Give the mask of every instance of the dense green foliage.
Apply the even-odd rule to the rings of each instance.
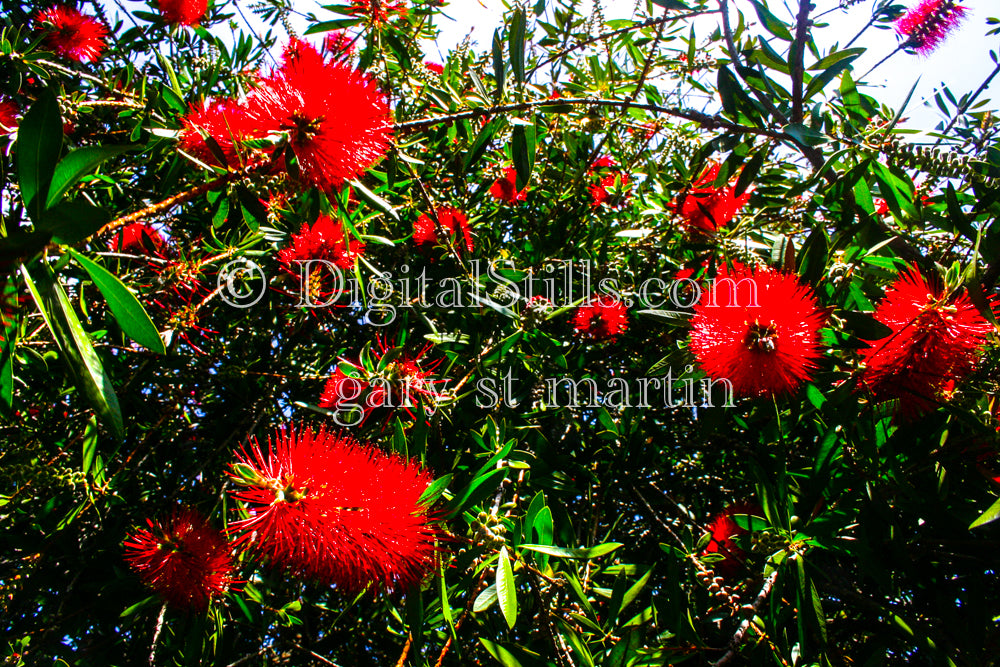
[[[824,31],[817,11],[868,11],[761,0],[640,2],[634,20],[606,21],[566,0],[543,0],[509,8],[492,42],[451,51],[440,75],[425,66],[420,41],[434,38],[442,3],[420,2],[379,22],[334,6],[296,17],[288,0],[270,0],[253,8],[268,34],[251,33],[234,3],[217,3],[197,28],[168,26],[148,7],[110,26],[109,48],[95,63],[75,63],[49,53],[33,18],[42,4],[4,2],[0,92],[24,112],[0,159],[8,324],[0,367],[0,638],[7,665],[130,665],[173,664],[638,666],[717,663],[763,665],[993,664],[1000,643],[997,525],[970,527],[996,500],[998,353],[993,347],[934,409],[909,419],[857,388],[859,351],[886,332],[870,314],[901,270],[912,264],[968,295],[986,318],[1000,272],[1000,153],[996,120],[978,98],[940,99],[950,121],[913,139],[896,127],[905,110],[885,107],[851,64],[864,50]],[[180,504],[197,507],[218,528],[238,518],[227,473],[239,446],[291,422],[335,427],[350,415],[318,407],[325,382],[345,360],[373,374],[381,352],[396,347],[442,383],[415,408],[378,408],[351,434],[422,462],[436,479],[439,551],[421,590],[344,592],[287,575],[243,553],[236,566],[240,583],[202,614],[167,610],[157,631],[160,603],[122,560],[125,537]],[[356,41],[351,63],[372,75],[389,97],[396,125],[391,150],[358,180],[324,193],[267,170],[213,167],[177,151],[181,117],[198,100],[244,95],[274,65],[290,15],[316,33],[345,28]],[[674,280],[680,270],[756,261],[803,276],[829,314],[822,332],[824,354],[810,380],[790,395],[667,406],[655,392],[648,405],[609,397],[611,379],[671,378],[679,393],[703,376],[688,349],[691,310],[641,286]],[[299,306],[298,281],[277,256],[322,211],[366,246],[347,278],[360,282],[361,297],[313,312]],[[716,234],[700,235],[683,225],[675,204],[713,161],[721,166],[714,184],[752,193],[746,207]],[[706,575],[720,560],[703,554],[710,517],[741,501],[761,508],[741,542],[747,563],[715,583]],[[605,278],[630,302],[628,331],[611,341],[582,338],[571,324],[572,311]],[[472,224],[474,251],[416,246],[409,237],[419,216],[444,205],[463,210]],[[223,267],[233,259],[255,261],[269,282],[260,302],[243,309],[225,303]],[[165,246],[113,253],[117,231],[136,220],[162,231]],[[555,308],[528,307],[528,278],[556,278]],[[490,191],[511,165],[525,200],[505,202]],[[877,1],[872,24],[885,28],[905,7]],[[295,166],[282,136],[259,140],[259,147]],[[558,378],[592,379],[603,399],[582,383],[575,405]],[[401,281],[424,272],[431,287],[422,301]],[[595,205],[591,188],[611,173],[607,201]],[[384,271],[395,286],[388,298],[372,281]],[[591,169],[600,156],[610,156],[619,167]]]

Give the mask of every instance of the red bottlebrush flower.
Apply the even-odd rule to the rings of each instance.
[[[431,482],[431,475],[414,462],[381,452],[372,445],[326,431],[290,425],[279,429],[265,451],[253,438],[248,451],[242,447],[230,474],[238,486],[230,495],[245,506],[248,517],[230,524],[230,530],[238,535],[236,545],[267,557],[275,567],[352,592],[371,584],[407,590],[419,585],[432,564],[435,532],[420,497]]]
[[[207,10],[207,0],[158,0],[158,4],[164,23],[189,26],[199,23]]]
[[[951,31],[961,23],[967,11],[966,7],[959,5],[953,0],[922,0],[919,4],[896,21],[896,32],[905,39],[904,46],[912,48],[918,53],[925,56],[929,54],[943,42]]]
[[[875,211],[876,215],[881,216],[886,216],[889,212],[889,208],[888,204],[886,200],[879,198],[874,199]]]
[[[351,0],[350,13],[355,16],[366,17],[368,23],[375,27],[384,26],[388,21],[391,14],[396,14],[401,17],[407,16],[408,10],[405,3],[401,0]]]
[[[126,560],[147,586],[151,587],[169,606],[190,611],[204,611],[213,597],[219,596],[231,586],[233,569],[230,547],[221,533],[209,526],[205,518],[193,509],[183,508],[174,511],[170,517],[161,522],[147,521],[150,530],[140,529],[124,543]]]
[[[290,265],[299,260],[320,259],[329,261],[342,269],[353,268],[355,261],[364,252],[365,244],[344,236],[343,226],[328,216],[321,214],[313,225],[303,224],[299,234],[292,234],[292,245],[279,251],[278,258],[283,264]]]
[[[159,254],[165,242],[163,235],[157,230],[142,222],[137,222],[125,226],[108,244],[109,250],[113,252],[121,252],[139,254],[144,254],[148,253]]]
[[[392,136],[392,127],[386,98],[370,77],[353,69],[342,60],[325,61],[313,47],[300,43],[285,52],[296,54],[285,58],[283,65],[261,81],[261,86],[250,94],[245,104],[248,114],[262,130],[287,132],[303,181],[323,189],[338,188],[347,180],[357,177],[385,154]]]
[[[527,189],[516,191],[516,169],[512,167],[506,167],[504,170],[504,175],[493,184],[490,189],[490,193],[494,198],[504,202],[510,204],[520,201],[525,201]]]
[[[430,405],[426,409],[434,411],[437,401],[447,396],[436,388],[438,384],[447,384],[447,380],[434,380],[431,375],[441,361],[437,361],[422,367],[421,360],[432,346],[426,346],[414,355],[408,355],[399,348],[390,348],[386,342],[380,338],[377,343],[377,349],[372,351],[369,367],[360,361],[341,360],[341,365],[328,380],[320,397],[319,406],[338,412],[360,410],[360,417],[356,419],[349,414],[344,416],[350,419],[341,425],[355,425],[364,421],[377,408],[404,408],[411,417],[416,417],[411,409],[421,402]],[[344,371],[344,367],[351,369],[349,374]]]
[[[106,48],[107,28],[94,17],[83,14],[75,8],[67,6],[58,6],[39,12],[35,18],[36,22],[48,28],[49,32],[45,39],[46,46],[56,54],[78,62],[84,62],[96,60]]]
[[[858,383],[869,390],[877,400],[901,399],[900,408],[904,415],[912,416],[933,409],[942,397],[949,381],[959,380],[973,370],[980,352],[994,328],[979,312],[965,292],[952,296],[946,295],[940,281],[925,279],[915,266],[900,274],[874,312],[875,319],[893,330],[888,337],[873,342],[872,347],[862,352],[864,368]]]
[[[302,272],[303,267],[309,268],[310,272],[301,288],[300,294],[308,298],[309,303],[322,304],[339,289],[333,285],[341,283],[336,278],[333,268],[320,262],[306,263],[310,260],[320,260],[333,264],[336,269],[345,270],[352,269],[358,257],[362,255],[365,249],[365,244],[346,236],[342,225],[328,216],[321,214],[313,225],[303,224],[299,234],[292,234],[292,244],[279,251],[278,258],[286,271],[303,279]]]
[[[628,314],[626,305],[619,300],[608,296],[601,296],[596,298],[592,297],[587,303],[577,308],[571,321],[572,325],[579,334],[596,341],[613,340],[628,329]]]
[[[792,392],[810,377],[822,355],[819,331],[827,314],[818,305],[812,290],[801,284],[795,274],[782,273],[769,268],[753,270],[735,263],[731,271],[722,266],[709,290],[694,307],[689,348],[707,375],[714,380],[729,380],[736,396],[782,395]]]
[[[12,101],[0,98],[0,134],[10,133],[16,130],[18,126],[17,115],[19,111],[18,108]]]
[[[730,185],[719,188],[712,187],[721,167],[717,164],[712,164],[703,173],[687,193],[680,196],[675,205],[675,209],[691,228],[705,232],[714,232],[729,223],[750,198],[750,192],[745,192],[737,197],[735,193],[735,185]]]
[[[240,157],[247,152],[240,147],[240,142],[265,136],[238,101],[230,99],[212,100],[207,106],[203,103],[192,105],[190,111],[181,118],[183,128],[179,136],[180,148],[190,154],[209,164],[221,164],[219,157],[206,142],[204,135],[210,136],[215,142],[225,158],[226,164],[233,167],[246,161]]]
[[[328,32],[324,37],[323,46],[323,52],[331,58],[341,60],[345,60],[353,54],[355,39],[343,30]]]
[[[442,75],[444,70],[444,65],[434,62],[425,62],[424,64],[427,69],[432,72],[438,75]]]
[[[738,538],[750,532],[742,527],[733,519],[733,515],[741,515],[758,516],[762,514],[761,508],[757,504],[744,502],[731,505],[720,513],[714,516],[706,527],[711,534],[711,539],[704,549],[703,554],[717,553],[724,557],[722,561],[714,561],[711,565],[712,569],[725,578],[730,579],[739,574],[744,565],[746,552],[738,546]]]
[[[609,156],[599,156],[591,166],[588,173],[592,176],[598,176],[598,181],[589,185],[588,189],[592,200],[592,206],[597,207],[605,203],[611,203],[622,207],[627,201],[627,195],[616,201],[611,201],[611,194],[608,189],[620,187],[628,184],[629,180],[628,175],[620,172],[617,162]]]
[[[436,215],[441,231],[447,237],[439,239],[438,225],[426,214],[420,216],[414,223],[413,240],[416,245],[421,246],[436,245],[439,241],[454,246],[459,239],[464,239],[464,243],[460,244],[471,254],[473,250],[473,241],[468,221],[465,215],[460,210],[450,207],[444,207],[437,210]]]

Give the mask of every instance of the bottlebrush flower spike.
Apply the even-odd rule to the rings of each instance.
[[[341,365],[349,370],[349,374],[340,366],[328,380],[320,397],[318,406],[339,411],[361,409],[361,419],[351,424],[363,422],[375,408],[404,408],[411,417],[415,416],[411,409],[421,402],[435,406],[436,402],[447,396],[436,388],[439,384],[446,385],[448,380],[434,380],[432,375],[441,360],[425,365],[420,363],[432,346],[427,345],[414,355],[408,355],[401,348],[389,346],[383,339],[378,338],[376,349],[371,352],[370,368],[360,361],[341,360]]]
[[[505,167],[503,176],[496,181],[490,188],[490,194],[496,199],[508,204],[510,204],[520,201],[525,201],[527,189],[516,191],[516,169],[513,167]]]
[[[169,606],[190,611],[204,611],[213,597],[218,597],[231,586],[233,569],[230,546],[221,533],[210,527],[202,515],[190,508],[176,509],[166,520],[157,522],[147,519],[149,529],[140,529],[124,543],[126,560],[147,586],[151,587]]]
[[[571,321],[574,328],[579,334],[596,341],[611,340],[628,330],[628,318],[627,307],[618,299],[606,295],[598,297],[593,297],[585,304],[577,308]]]
[[[10,133],[16,130],[18,125],[17,116],[19,111],[16,105],[11,101],[6,99],[0,98],[0,134]]]
[[[980,351],[995,328],[979,313],[966,292],[952,296],[946,295],[939,280],[927,280],[916,267],[911,267],[900,274],[876,309],[874,318],[892,330],[892,334],[883,339],[872,342],[872,347],[862,352],[863,368],[858,385],[869,390],[876,400],[901,399],[899,410],[908,417],[933,409],[941,400],[949,382],[960,380],[974,369]],[[990,307],[994,307],[994,301],[989,299]]]
[[[241,448],[229,473],[236,485],[230,496],[245,506],[248,517],[230,524],[230,530],[237,535],[236,544],[268,558],[275,567],[355,593],[370,584],[389,588],[410,589],[420,584],[433,561],[435,533],[426,508],[419,500],[433,478],[415,462],[381,452],[372,445],[320,429],[317,433],[308,427],[289,425],[279,429],[265,450],[252,438],[248,449]]]
[[[317,305],[326,303],[333,294],[341,288],[342,282],[337,279],[334,269],[346,270],[353,269],[355,262],[364,252],[366,245],[345,235],[342,224],[321,213],[313,225],[303,224],[299,234],[292,234],[292,244],[279,251],[278,258],[286,272],[298,277],[301,283],[299,294],[311,304]],[[303,270],[309,270],[308,276],[303,275]],[[311,264],[309,260],[320,260]],[[323,263],[333,264],[333,268]]]
[[[674,208],[692,229],[704,232],[714,232],[729,223],[750,198],[750,192],[745,192],[737,197],[735,193],[735,184],[716,188],[712,185],[719,173],[720,164],[712,164],[703,173],[687,193],[679,196]]]
[[[303,181],[323,189],[338,188],[347,180],[357,177],[385,154],[392,136],[392,129],[386,97],[369,76],[355,70],[341,59],[326,60],[310,45],[299,41],[285,52],[294,54],[269,76],[262,79],[259,88],[250,93],[244,106],[259,128],[268,132],[286,132]]]
[[[82,14],[78,9],[67,6],[58,6],[39,12],[35,18],[36,23],[49,30],[45,38],[46,46],[56,54],[78,62],[86,62],[96,60],[106,48],[107,28],[94,17]]]
[[[762,514],[762,509],[754,503],[743,502],[728,506],[723,511],[712,518],[707,527],[711,535],[711,539],[704,549],[703,554],[717,553],[723,556],[723,560],[713,562],[710,567],[724,577],[730,579],[739,574],[744,567],[746,552],[739,547],[738,538],[750,532],[742,527],[733,519],[733,515],[743,515],[758,516]]]
[[[438,226],[432,218],[424,213],[414,222],[413,241],[417,246],[427,246],[436,245],[440,242],[454,246],[461,238],[460,245],[471,254],[473,250],[473,241],[468,221],[464,213],[454,207],[441,207],[436,212],[436,218],[440,226],[440,230],[445,236],[439,239]]]
[[[819,307],[811,290],[800,283],[797,276],[767,268],[754,270],[735,263],[732,270],[721,267],[709,291],[701,296],[694,308],[689,348],[706,374],[714,380],[729,380],[736,396],[782,395],[794,391],[812,375],[822,354],[819,331],[827,313]]]
[[[896,32],[905,39],[904,46],[912,48],[921,55],[927,56],[938,47],[954,29],[958,27],[966,15],[967,8],[958,4],[953,0],[922,0],[919,4],[896,21]]]
[[[199,23],[207,9],[207,0],[158,0],[158,4],[164,23],[189,26]]]

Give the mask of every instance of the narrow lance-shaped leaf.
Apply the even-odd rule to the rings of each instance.
[[[112,313],[124,332],[137,342],[153,352],[165,354],[166,350],[163,341],[149,316],[134,294],[112,273],[97,263],[74,250],[69,249],[69,253],[87,272],[105,298]]]
[[[40,220],[45,209],[50,187],[63,141],[62,123],[55,94],[49,89],[45,89],[27,112],[19,125],[17,145],[19,186],[29,217],[36,222]]]
[[[75,185],[95,168],[108,159],[132,149],[138,148],[138,146],[130,144],[115,146],[90,146],[71,151],[56,165],[46,200],[46,208],[50,208],[60,200],[67,191]]]
[[[75,313],[64,290],[47,264],[41,264],[41,279],[37,286],[25,266],[21,266],[22,275],[46,322],[74,379],[77,387],[93,408],[101,421],[119,441],[124,439],[124,425],[119,403],[111,382],[87,334]]]
[[[517,615],[517,604],[515,584],[508,551],[505,546],[500,549],[496,571],[496,588],[501,610],[509,628],[513,628]]]

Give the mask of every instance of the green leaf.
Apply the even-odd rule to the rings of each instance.
[[[512,146],[512,155],[516,172],[516,190],[519,191],[527,187],[534,167],[536,147],[536,134],[535,125],[532,123],[528,125],[516,124],[513,129]]]
[[[112,273],[92,260],[72,249],[68,249],[69,254],[84,268],[105,298],[112,313],[124,332],[134,340],[148,349],[159,354],[166,354],[166,349],[158,331],[146,311],[133,293]]]
[[[496,468],[476,478],[453,499],[446,507],[445,516],[450,517],[472,504],[479,498],[484,497],[496,489],[495,485],[508,473],[507,468]]]
[[[441,495],[445,491],[452,480],[453,474],[447,474],[435,480],[427,487],[418,500],[418,504],[424,506],[431,506]]]
[[[85,240],[111,221],[111,217],[105,209],[93,205],[81,199],[77,201],[64,201],[43,212],[38,228],[39,232],[50,233],[52,242],[59,244],[75,244]]]
[[[806,125],[797,123],[787,125],[783,128],[783,132],[791,136],[799,143],[806,146],[818,146],[829,142],[829,138],[824,134]]]
[[[718,72],[717,81],[718,88],[722,104],[724,110],[730,117],[737,118],[739,114],[737,104],[737,97],[743,95],[741,86],[735,75],[726,67],[721,67]]]
[[[473,613],[479,613],[488,609],[497,601],[498,597],[496,584],[494,584],[486,588],[478,595],[473,603]]]
[[[496,570],[496,588],[501,610],[509,628],[512,629],[516,621],[518,611],[514,578],[509,555],[505,545],[500,551],[498,564]]]
[[[1000,498],[998,498],[985,512],[969,525],[970,530],[987,524],[997,520],[1000,516]]]
[[[610,553],[624,545],[620,543],[609,542],[586,548],[568,548],[537,544],[521,544],[520,548],[541,553],[560,558],[566,558],[583,560],[587,560],[599,557]]]
[[[97,451],[98,433],[97,424],[95,416],[91,416],[86,426],[82,440],[83,450],[83,454],[81,470],[85,474],[89,472],[93,464]],[[100,474],[95,471],[95,475]]]
[[[678,10],[690,10],[689,6],[677,0],[652,0],[653,3],[667,10],[675,9]]]
[[[503,48],[500,29],[498,27],[494,33],[492,48],[492,54],[494,74],[497,87],[496,99],[499,101],[503,99],[504,93],[506,72],[505,71],[505,62],[503,56]]]
[[[505,648],[487,639],[480,637],[479,640],[486,649],[499,663],[505,667],[522,667],[521,663]]]
[[[25,203],[29,217],[36,222],[40,220],[44,211],[63,141],[62,123],[57,100],[51,89],[46,88],[24,116],[18,128],[17,139],[18,176],[22,199]]]
[[[526,30],[526,18],[524,8],[518,5],[514,10],[512,16],[508,42],[511,64],[516,81],[522,85],[525,81],[525,52]]]
[[[131,144],[116,146],[91,146],[78,149],[70,152],[57,164],[48,193],[46,204],[46,208],[50,208],[58,202],[68,190],[78,183],[82,177],[87,175],[95,168],[108,159],[127,151],[139,148],[141,146]]]
[[[394,207],[387,201],[380,197],[356,180],[350,181],[351,187],[355,189],[360,196],[367,201],[387,214],[395,220],[399,222],[400,218]],[[390,241],[389,245],[394,245]]]
[[[463,171],[468,171],[485,153],[497,131],[501,128],[505,120],[505,116],[498,116],[490,121],[480,130],[468,151],[465,158]]]
[[[769,11],[765,5],[758,0],[751,0],[755,10],[764,27],[772,34],[782,40],[791,42],[793,38],[787,26]]]
[[[22,275],[44,318],[74,379],[76,386],[93,408],[104,426],[120,441],[124,439],[124,424],[118,400],[110,380],[87,334],[72,308],[65,292],[48,265],[43,263],[41,278],[36,285],[25,266],[21,265]]]

